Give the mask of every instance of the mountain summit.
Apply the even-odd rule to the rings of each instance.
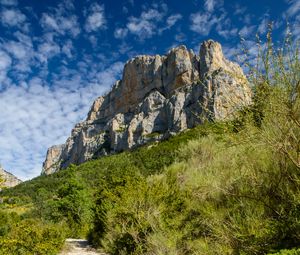
[[[65,144],[52,147],[48,149],[46,159],[43,165],[43,174],[50,174],[68,166],[72,164],[80,164],[90,159],[136,147],[151,141],[161,140],[186,129],[191,128],[208,120],[216,119],[221,120],[229,118],[240,108],[251,103],[251,92],[246,77],[238,64],[228,61],[223,55],[221,45],[209,39],[201,44],[199,56],[184,46],[180,46],[172,49],[164,56],[157,55],[153,56],[142,55],[129,60],[125,65],[122,79],[116,82],[109,93],[96,99],[93,104],[85,121],[76,124]]]

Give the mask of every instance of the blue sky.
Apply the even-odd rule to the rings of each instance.
[[[183,44],[197,52],[202,41],[211,38],[222,43],[225,55],[233,60],[240,46],[240,36],[245,38],[251,54],[255,54],[255,33],[264,35],[269,21],[274,21],[274,40],[281,40],[285,34],[287,20],[295,37],[300,39],[300,0],[195,0],[177,1],[99,0],[84,1],[74,0],[59,1],[51,0],[0,0],[0,162],[5,169],[25,180],[39,175],[47,149],[51,145],[63,143],[69,135],[74,124],[84,119],[94,99],[108,91],[112,84],[121,77],[123,65],[128,59],[140,54],[163,54],[176,45]]]

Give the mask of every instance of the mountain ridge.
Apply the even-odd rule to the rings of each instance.
[[[161,56],[157,55],[153,56],[141,55],[130,60],[125,64],[122,79],[116,82],[109,93],[96,99],[93,104],[85,121],[76,124],[65,144],[52,146],[48,150],[43,166],[42,174],[50,174],[68,166],[72,164],[79,164],[91,159],[133,148],[154,141],[159,141],[179,132],[203,123],[205,119],[212,119],[221,120],[229,118],[240,108],[251,103],[251,92],[246,77],[238,64],[231,62],[224,57],[220,44],[211,40],[202,42],[198,56],[183,45],[172,49],[165,55]]]

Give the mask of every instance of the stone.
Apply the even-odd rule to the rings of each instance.
[[[46,159],[43,164],[43,169],[47,169],[47,174],[49,174],[54,173],[57,169],[57,168],[60,163],[60,157],[62,153],[64,146],[65,145],[54,145],[47,150]]]
[[[0,186],[0,191],[2,187],[8,188],[13,187],[21,183],[22,181],[12,174],[3,169],[1,165],[0,166],[0,177],[3,181]]]
[[[243,107],[251,104],[251,90],[240,66],[226,59],[223,55],[221,45],[215,41],[209,40],[202,43],[198,56],[183,45],[170,50],[165,56],[151,56],[141,55],[130,60],[125,64],[121,81],[116,82],[109,93],[96,99],[93,104],[85,121],[79,123],[75,126],[65,144],[52,147],[48,150],[42,173],[50,174],[68,166],[72,164],[80,164],[88,160],[134,148],[152,141],[158,141],[177,133],[200,124],[205,120],[221,120],[233,118],[235,113]]]

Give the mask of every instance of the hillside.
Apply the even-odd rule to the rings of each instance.
[[[124,151],[86,161],[78,165],[70,164],[65,168],[48,175],[43,175],[0,193],[3,201],[0,207],[0,253],[4,255],[17,254],[58,254],[66,238],[87,238],[96,248],[109,254],[188,254],[298,254],[300,238],[299,210],[300,184],[300,160],[299,156],[300,132],[300,73],[299,50],[291,44],[287,49],[275,50],[269,41],[266,51],[260,52],[260,66],[253,68],[248,80],[252,88],[252,103],[235,109],[235,113],[228,118],[201,118],[201,125],[184,129],[176,134],[171,134],[163,139],[154,139],[137,147],[128,148]]]

